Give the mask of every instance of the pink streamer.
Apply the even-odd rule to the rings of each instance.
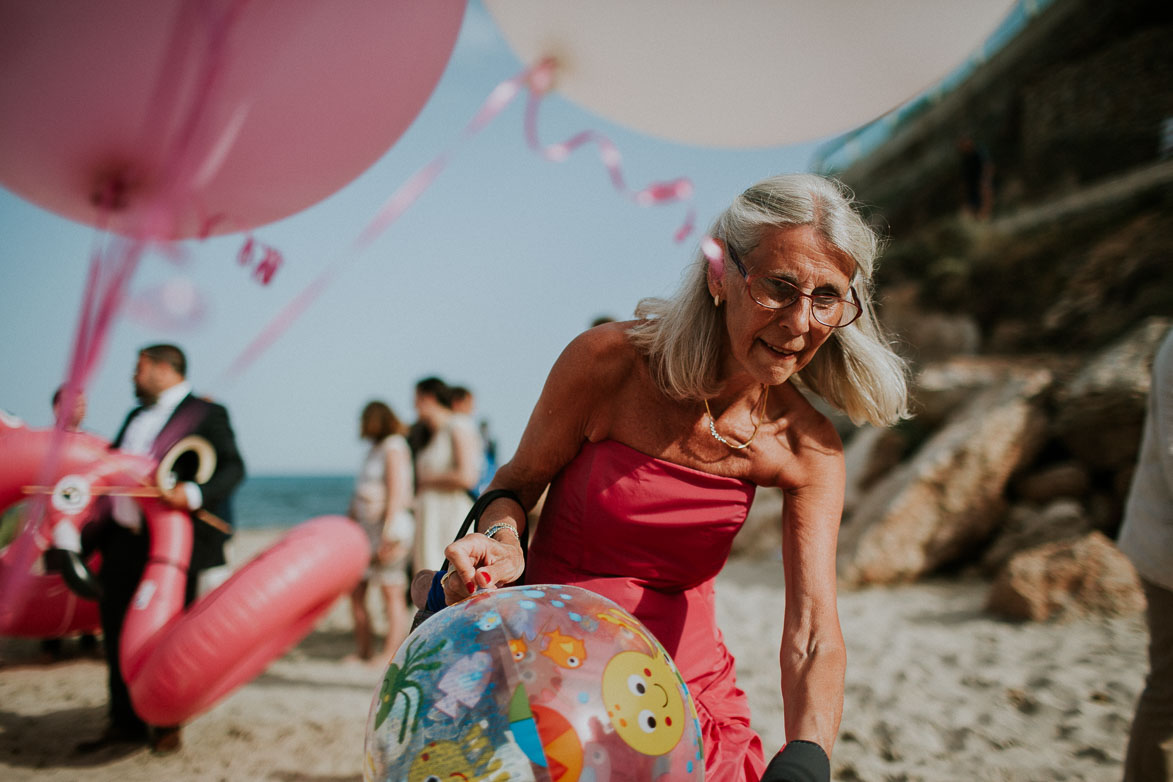
[[[427,190],[446,167],[459,147],[478,133],[506,108],[525,86],[529,70],[496,86],[454,143],[404,182],[379,209],[360,234],[352,246],[350,254],[338,257],[294,299],[281,310],[249,344],[226,371],[226,377],[237,377],[274,343],[305,311],[354,259],[358,253],[367,248],[407,211]]]
[[[112,326],[125,297],[127,285],[141,257],[145,242],[112,237],[107,247],[96,246],[92,254],[82,306],[61,400],[62,417],[56,422],[54,436],[38,478],[39,485],[51,485],[56,472],[65,438],[64,418],[73,407],[100,362]],[[35,543],[36,537],[42,535],[40,528],[46,517],[49,496],[33,495],[27,505],[23,515],[24,531],[13,541],[12,566],[8,571],[13,574],[28,572],[39,551]],[[0,582],[0,595],[7,584]]]
[[[454,143],[405,182],[380,209],[360,235],[355,244],[357,250],[365,249],[406,211],[431,185],[448,164],[459,147],[479,133],[508,106],[527,84],[531,69],[515,77],[497,85]]]
[[[690,201],[694,193],[692,182],[686,178],[654,183],[638,191],[631,191],[624,181],[619,150],[610,139],[594,130],[584,131],[563,142],[543,147],[537,139],[537,109],[552,85],[557,61],[548,58],[495,87],[457,139],[446,149],[405,181],[379,209],[354,242],[349,255],[338,257],[293,300],[282,309],[246,347],[225,373],[229,379],[240,375],[288,329],[353,260],[356,254],[366,249],[406,212],[428,189],[449,164],[458,149],[487,126],[524,90],[529,90],[525,122],[526,139],[530,149],[551,162],[562,162],[581,146],[593,142],[598,146],[600,158],[615,189],[640,207]],[[683,223],[674,234],[674,241],[681,242],[694,232],[696,211],[690,206]]]

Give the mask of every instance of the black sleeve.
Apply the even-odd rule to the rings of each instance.
[[[213,510],[224,503],[244,478],[245,472],[243,461],[238,449],[226,409],[221,405],[209,403],[207,411],[195,433],[207,439],[216,453],[216,468],[207,482],[199,485],[203,498],[203,507]]]
[[[830,769],[829,758],[821,747],[812,741],[796,740],[790,742],[773,758],[762,777],[760,782],[830,782]]]

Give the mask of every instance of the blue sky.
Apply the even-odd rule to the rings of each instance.
[[[348,248],[384,200],[409,176],[453,142],[493,87],[522,69],[479,2],[471,2],[448,69],[422,112],[402,138],[359,179],[310,209],[254,231],[257,239],[280,249],[286,261],[269,286],[258,285],[236,262],[240,234],[191,244],[184,267],[153,254],[141,265],[132,288],[139,291],[177,277],[189,280],[209,302],[207,314],[195,328],[162,331],[124,316],[117,322],[90,387],[87,428],[110,438],[133,402],[130,377],[138,347],[165,340],[185,347],[195,390],[227,405],[249,470],[254,474],[352,473],[362,454],[356,419],[366,401],[380,397],[409,420],[414,381],[431,374],[472,387],[505,456],[511,455],[552,363],[566,343],[600,314],[628,318],[640,297],[671,293],[695,250],[701,231],[679,245],[672,238],[686,211],[679,204],[640,209],[614,192],[592,146],[557,164],[543,161],[525,147],[522,100],[517,101],[477,138],[459,148],[447,170],[410,210],[365,251],[351,258],[347,269],[272,347],[239,376],[227,378],[227,367],[280,309]],[[65,375],[95,230],[57,217],[0,188],[0,408],[37,427],[50,425],[49,396]],[[591,127],[610,137],[624,155],[624,174],[632,187],[686,175],[697,188],[694,200],[700,230],[744,187],[770,174],[807,170],[820,140],[782,148],[722,150],[679,145],[628,131],[555,95],[543,103],[540,130],[546,144]]]

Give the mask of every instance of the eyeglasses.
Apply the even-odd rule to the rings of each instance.
[[[757,304],[772,310],[779,310],[789,307],[803,297],[811,301],[811,314],[819,324],[833,328],[841,328],[855,321],[862,313],[862,307],[854,288],[849,288],[851,300],[830,294],[820,293],[807,294],[785,279],[766,276],[750,275],[732,247],[727,241],[726,246],[729,256],[746,282],[750,295]]]

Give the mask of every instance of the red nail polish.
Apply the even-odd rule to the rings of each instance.
[[[475,583],[471,581],[466,582],[466,589],[470,594],[475,591]]]
[[[478,574],[478,578],[481,578],[486,586],[490,583],[491,579],[489,574],[483,571]]]

